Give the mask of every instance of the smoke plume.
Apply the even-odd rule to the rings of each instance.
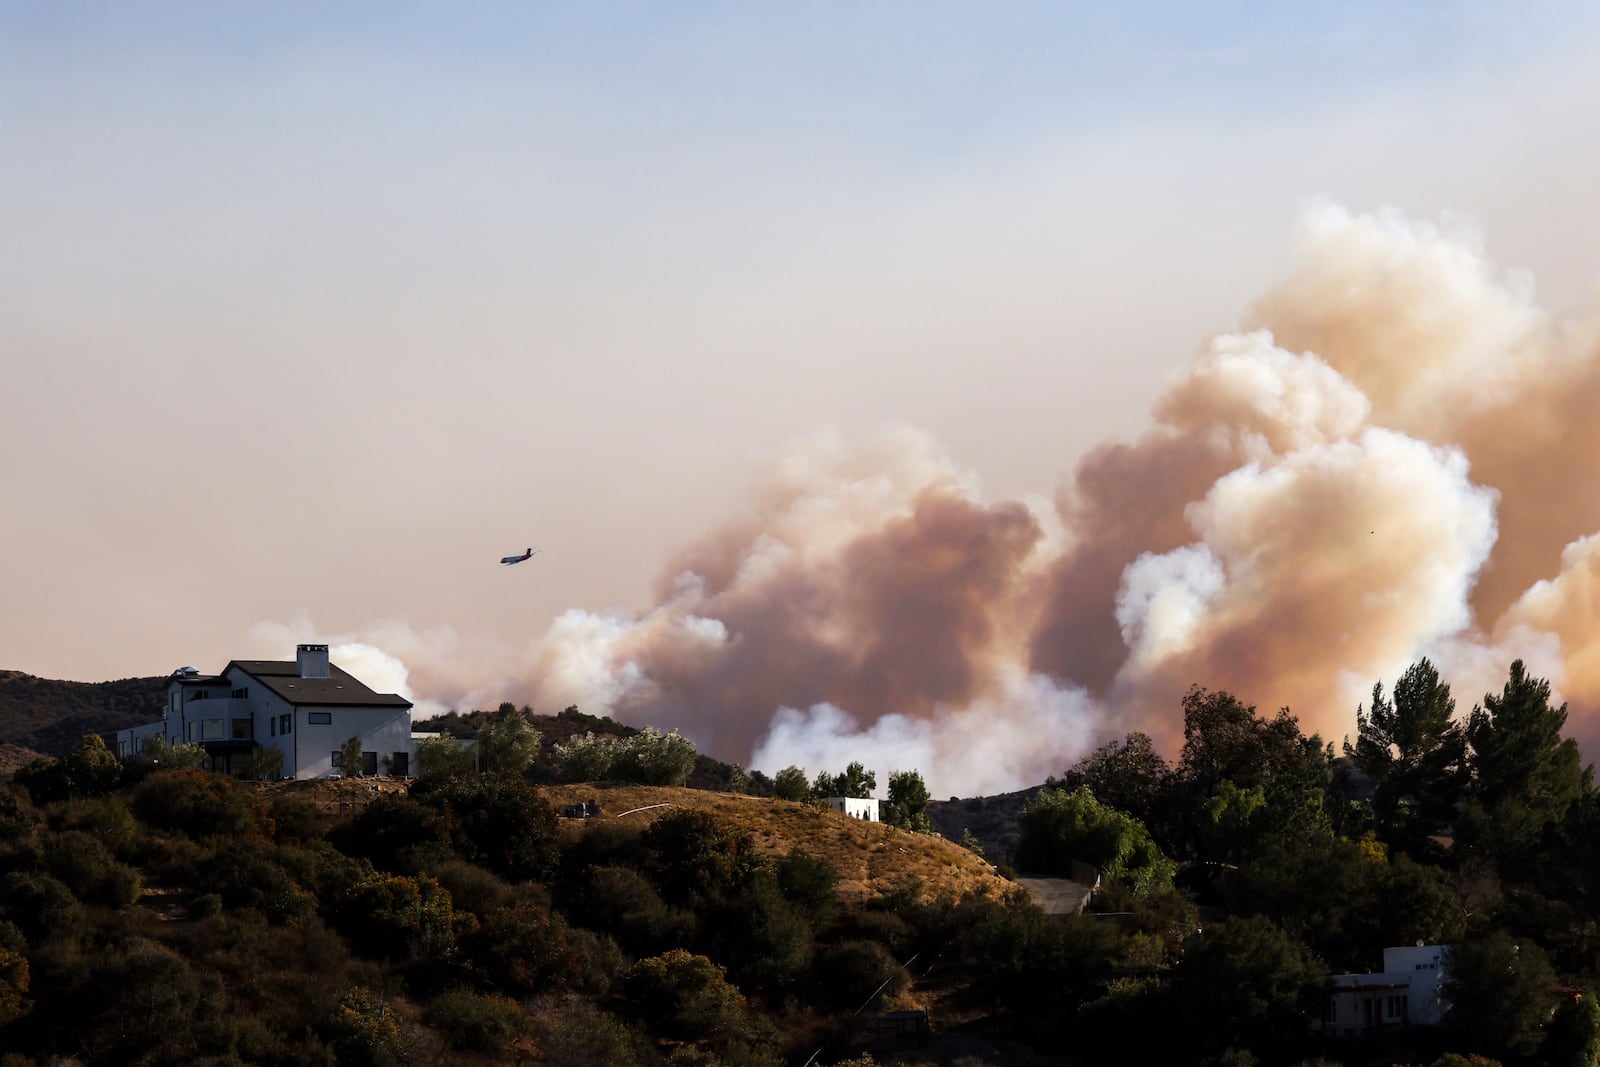
[[[629,722],[679,728],[709,753],[771,772],[793,762],[813,772],[861,759],[880,772],[917,767],[936,795],[1024,787],[1065,768],[1092,745],[1134,729],[1150,733],[1172,755],[1182,730],[1178,699],[1191,684],[1227,689],[1269,711],[1285,705],[1328,741],[1349,734],[1364,694],[1423,655],[1434,658],[1465,707],[1502,682],[1511,658],[1524,657],[1572,703],[1571,731],[1593,735],[1600,702],[1600,418],[1600,353],[1594,313],[1558,316],[1537,307],[1530,278],[1494,268],[1471,228],[1321,206],[1307,212],[1286,273],[1243,318],[1239,331],[1213,338],[1159,396],[1144,431],[1087,453],[1048,504],[986,499],[978,482],[923,432],[895,426],[853,443],[828,434],[794,444],[754,489],[748,507],[675,557],[650,607],[635,611],[568,610],[523,656],[506,656],[498,685],[548,711],[573,703]],[[365,639],[406,660],[418,691],[443,694],[441,657]]]

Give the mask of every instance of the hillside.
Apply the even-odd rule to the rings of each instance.
[[[797,849],[828,860],[840,874],[839,897],[849,903],[862,903],[912,880],[921,882],[923,894],[934,897],[946,891],[958,897],[970,891],[1000,893],[1007,886],[986,860],[948,840],[906,832],[887,825],[852,819],[802,803],[696,789],[604,783],[543,786],[542,791],[556,807],[597,799],[603,819],[636,819],[646,822],[672,809],[702,810],[752,837],[760,853],[777,858]],[[573,836],[583,832],[584,820],[566,820],[565,831]]]
[[[44,679],[14,670],[0,670],[0,740],[61,757],[76,747],[86,733],[113,734],[117,730],[159,718],[162,708],[166,677],[133,678],[91,683]]]
[[[1021,811],[1045,786],[1040,785],[1019,791],[991,796],[928,802],[927,813],[938,833],[953,841],[960,841],[965,832],[970,832],[984,849],[984,858],[996,865],[1010,865],[1019,835],[1018,817]]]

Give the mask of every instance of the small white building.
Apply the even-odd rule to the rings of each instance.
[[[1444,1013],[1441,986],[1447,970],[1449,945],[1416,945],[1383,949],[1383,971],[1374,973],[1334,975],[1322,1020],[1313,1023],[1313,1028],[1329,1036],[1358,1036],[1375,1030],[1416,1025],[1439,1025]]]
[[[825,799],[831,810],[849,817],[875,822],[880,821],[879,812],[879,801],[875,798],[831,797]]]
[[[233,774],[236,759],[258,747],[274,746],[284,753],[282,775],[291,778],[321,778],[336,773],[378,774],[381,768],[401,777],[414,773],[415,744],[411,727],[412,703],[399,695],[377,693],[329,660],[328,645],[301,644],[293,661],[232,661],[217,675],[203,675],[193,667],[181,668],[170,677],[164,718],[156,722],[117,732],[117,756],[127,760],[141,751],[146,739],[160,735],[172,744],[198,743],[206,750],[212,769]],[[361,741],[362,767],[337,767],[339,749],[353,736]]]

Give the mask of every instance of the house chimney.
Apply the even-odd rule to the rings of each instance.
[[[297,674],[303,678],[330,678],[328,644],[299,644],[297,648]]]

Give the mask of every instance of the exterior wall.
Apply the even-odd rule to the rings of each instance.
[[[359,737],[363,752],[375,752],[379,774],[382,768],[382,758],[398,752],[407,752],[409,762],[414,764],[410,709],[300,706],[295,711],[293,728],[297,753],[296,778],[322,778],[334,773],[348,774],[349,770],[333,767],[333,755],[350,737]],[[310,718],[327,714],[331,721],[326,724],[312,724]]]
[[[1384,971],[1333,976],[1323,1019],[1313,1028],[1334,1036],[1353,1036],[1376,1029],[1413,1025],[1439,1025],[1446,1009],[1441,996],[1441,987],[1448,961],[1448,945],[1423,945],[1384,949]]]
[[[1390,947],[1384,950],[1384,973],[1396,975],[1408,974],[1410,995],[1409,1014],[1413,1022],[1437,1025],[1442,1021],[1444,1005],[1441,995],[1441,987],[1447,965],[1448,946],[1440,945]]]
[[[874,798],[829,797],[827,801],[831,809],[848,817],[862,819],[868,821],[879,821],[879,801]]]

